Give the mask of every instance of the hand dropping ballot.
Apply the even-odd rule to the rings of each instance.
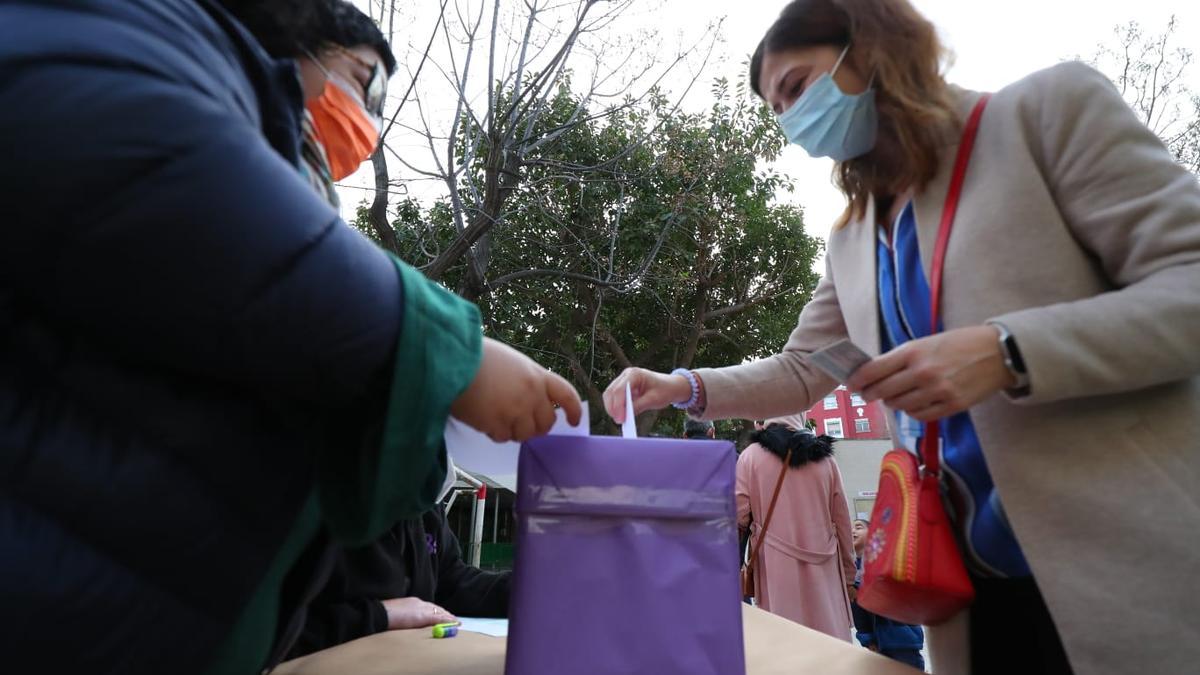
[[[857,369],[872,360],[873,358],[849,340],[845,339],[809,355],[812,363],[835,379],[840,383],[844,383]]]

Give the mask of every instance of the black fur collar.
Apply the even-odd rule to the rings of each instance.
[[[789,464],[792,468],[799,467],[811,462],[818,462],[834,454],[833,446],[835,439],[826,435],[818,436],[809,430],[794,431],[782,425],[773,425],[767,429],[755,432],[750,438],[782,459],[786,457],[788,450],[793,450]]]

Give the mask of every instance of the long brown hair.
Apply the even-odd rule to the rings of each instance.
[[[838,185],[849,204],[837,227],[856,217],[863,218],[870,194],[895,195],[906,188],[922,189],[937,175],[941,150],[962,125],[940,67],[949,58],[932,23],[918,13],[907,0],[792,0],[762,39],[750,61],[751,88],[762,98],[759,78],[764,54],[793,48],[823,45],[841,47],[850,44],[855,63],[868,75],[873,73],[880,127],[876,147],[863,156],[836,164],[834,172]]]

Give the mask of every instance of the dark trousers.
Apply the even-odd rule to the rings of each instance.
[[[971,674],[1073,675],[1060,638],[1040,593],[1033,579],[975,579],[976,599],[970,611]]]

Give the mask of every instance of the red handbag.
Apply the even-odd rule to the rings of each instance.
[[[938,421],[926,424],[920,446],[921,466],[914,454],[904,449],[891,450],[883,459],[879,484],[865,548],[863,581],[858,594],[858,604],[871,612],[908,624],[933,625],[944,622],[969,605],[974,600],[974,589],[967,573],[941,497],[940,482],[940,438]],[[944,259],[967,168],[981,118],[989,97],[986,93],[974,107],[965,126],[943,212],[932,262],[931,295],[932,332],[937,333]]]

